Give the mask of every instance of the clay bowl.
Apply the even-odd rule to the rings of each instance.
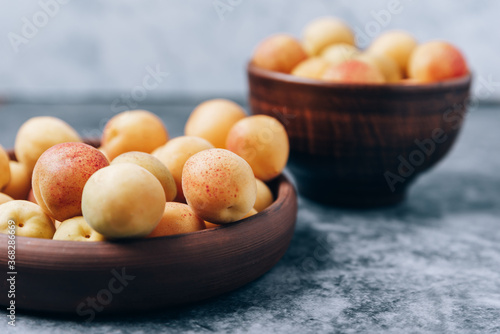
[[[349,84],[331,83],[299,78],[291,75],[268,71],[249,64],[247,69],[249,84],[249,100],[252,113],[270,115],[281,121],[286,128],[290,139],[291,154],[288,166],[295,178],[300,195],[328,204],[352,207],[374,207],[395,204],[403,200],[409,186],[416,177],[442,159],[450,149],[455,141],[462,125],[468,101],[471,79],[471,75],[444,82],[428,84]]]
[[[232,224],[187,234],[147,239],[140,239],[117,242],[99,242],[91,243],[49,240],[24,237],[16,237],[15,300],[16,309],[36,311],[66,313],[82,316],[82,320],[91,320],[93,315],[104,313],[136,312],[195,302],[219,295],[238,288],[254,280],[272,268],[284,254],[292,238],[297,212],[297,197],[293,186],[285,176],[280,176],[269,184],[277,199],[273,204],[258,214]],[[0,295],[0,304],[4,307],[8,306],[7,263],[7,235],[0,233],[0,289],[5,292]],[[98,307],[90,306],[93,298]]]

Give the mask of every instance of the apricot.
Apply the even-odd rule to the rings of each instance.
[[[254,208],[252,208],[247,214],[240,219],[241,220],[249,217],[254,215],[258,213],[258,211]],[[207,221],[204,221],[205,225],[205,226],[207,229],[221,226],[221,224],[217,224],[211,223]]]
[[[103,155],[109,160],[107,161],[112,161],[112,159],[110,159],[105,150],[104,150],[102,146],[101,146],[97,148],[102,154],[103,152]]]
[[[191,114],[185,126],[185,136],[195,136],[203,138],[210,142],[215,148],[225,148],[226,138],[229,131],[236,122],[246,117],[245,111],[237,104],[231,101],[224,99],[213,99],[202,103],[195,108]]]
[[[299,42],[292,36],[285,34],[276,34],[265,39],[257,46],[252,59],[252,63],[256,66],[265,69],[278,72],[290,73],[295,66],[307,58],[307,55]]]
[[[334,44],[343,43],[351,45],[355,45],[355,38],[354,34],[347,24],[337,18],[329,17],[322,17],[324,18],[319,18],[313,21],[306,26],[303,32],[303,44],[306,51],[310,56],[314,56],[318,55],[327,47]]]
[[[13,200],[0,205],[0,233],[8,234],[11,229],[9,226],[15,226],[15,235],[19,236],[39,238],[52,239],[55,231],[54,222],[52,218],[48,215],[36,204],[22,200]],[[13,224],[9,224],[12,220]]]
[[[344,43],[335,44],[327,47],[321,52],[321,58],[325,59],[332,65],[338,65],[348,60],[355,58],[360,52],[355,46],[348,44]]]
[[[81,216],[68,219],[59,224],[53,237],[53,240],[82,241],[87,242],[103,241],[105,240],[104,236],[103,236],[91,228],[82,216]]]
[[[35,117],[30,119],[23,124],[18,131],[15,142],[15,152],[17,160],[21,163],[25,165],[28,171],[32,172],[35,165],[40,156],[49,148],[57,144],[68,142],[81,142],[81,138],[75,130],[65,122],[55,117],[50,117],[44,116],[42,117]]]
[[[0,190],[2,190],[9,182],[11,177],[11,173],[9,163],[9,157],[7,153],[1,145],[0,146]]]
[[[154,151],[152,155],[161,161],[170,171],[173,177],[177,187],[177,195],[174,201],[181,202],[185,202],[182,186],[182,171],[185,163],[190,157],[199,152],[208,149],[215,148],[212,144],[203,138],[191,136],[182,136],[173,139],[163,146]]]
[[[301,62],[292,70],[291,74],[296,76],[308,78],[313,79],[320,79],[325,71],[330,65],[330,63],[323,59],[319,57],[311,57]]]
[[[203,220],[195,214],[191,207],[182,203],[170,202],[165,204],[165,209],[162,217],[155,229],[147,237],[156,237],[194,232],[205,229],[205,224]]]
[[[177,187],[174,179],[172,175],[166,166],[159,160],[155,157],[149,154],[141,152],[128,152],[118,156],[113,160],[111,164],[124,163],[131,163],[136,164],[144,168],[153,174],[160,182],[164,190],[166,199],[167,202],[174,200],[177,194]]]
[[[87,181],[94,172],[110,164],[102,153],[89,145],[82,143],[64,143],[53,146],[43,153],[36,164],[33,172],[32,187],[36,201],[45,212],[55,219],[61,221],[77,216],[82,215],[81,203],[83,189]]]
[[[465,59],[461,52],[454,46],[449,43],[441,41],[432,41],[427,43],[419,45],[412,53],[409,63],[409,77],[420,82],[432,82],[445,80],[460,77],[465,75],[469,72],[467,64]]]
[[[401,79],[398,83],[404,85],[417,85],[421,83],[421,82],[416,79],[412,78],[403,78],[405,79]]]
[[[239,220],[252,209],[256,199],[256,184],[251,167],[244,159],[232,152],[224,149],[208,149],[194,155],[185,163],[182,175],[182,185],[185,197],[189,205],[198,216],[204,220],[214,223],[227,223]]]
[[[285,129],[279,121],[272,117],[265,115],[256,115],[241,120],[235,124],[228,135],[226,146],[229,150],[237,154],[247,161],[252,168],[256,178],[267,181],[272,179],[280,174],[285,167],[289,156],[289,140]]]
[[[258,213],[258,211],[254,208],[253,208],[241,219],[244,219],[254,215]]]
[[[402,74],[400,69],[397,63],[393,59],[388,57],[381,54],[364,53],[356,57],[355,59],[366,63],[374,67],[378,68],[384,77],[385,82],[392,83],[400,81],[402,78]]]
[[[36,199],[34,195],[33,189],[31,188],[28,194],[27,199],[27,200],[36,204],[37,204]]]
[[[220,224],[216,224],[208,222],[209,221],[205,221],[204,220],[206,229],[215,228],[215,227],[219,227],[221,226]]]
[[[31,172],[27,170],[26,166],[16,161],[11,161],[9,162],[11,173],[11,180],[5,188],[4,193],[18,200],[24,200],[27,198],[29,191],[31,187]]]
[[[393,59],[398,65],[402,73],[406,75],[408,63],[410,57],[413,51],[417,46],[417,42],[412,35],[407,32],[399,30],[391,30],[393,31],[388,31],[382,34],[374,40],[368,49],[369,53],[381,54]]]
[[[15,200],[11,197],[3,193],[0,193],[0,204],[6,203],[7,202]]]
[[[257,194],[256,201],[254,205],[254,208],[259,212],[263,211],[265,209],[272,204],[274,200],[273,195],[271,191],[267,185],[262,181],[258,179],[256,179],[257,190]]]
[[[150,153],[167,142],[169,137],[167,130],[161,119],[151,112],[144,110],[133,110],[120,113],[109,120],[104,129],[102,139],[101,147],[106,153],[107,157],[111,160],[123,153],[131,151],[136,151]]]
[[[163,214],[166,200],[164,190],[159,180],[152,174],[144,168],[132,163],[118,163],[100,169],[91,176],[85,185],[82,196],[82,208],[83,216],[90,227],[108,239],[143,237],[149,235],[157,225]]]
[[[364,62],[357,60],[350,60],[338,65],[329,67],[324,74],[322,79],[326,81],[346,83],[384,83],[385,81],[383,76],[377,68]]]

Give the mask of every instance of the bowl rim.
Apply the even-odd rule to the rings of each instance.
[[[351,89],[355,88],[361,90],[370,90],[412,92],[434,92],[437,90],[445,90],[454,89],[466,86],[470,84],[473,77],[473,73],[469,71],[467,75],[442,81],[426,83],[417,83],[413,82],[405,83],[350,83],[330,82],[307,78],[300,77],[285,73],[273,71],[257,67],[252,61],[248,61],[247,68],[247,74],[270,80],[291,84],[303,86],[310,88]]]

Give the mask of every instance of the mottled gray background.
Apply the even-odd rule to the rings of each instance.
[[[374,14],[387,9],[389,0],[362,1],[358,0],[327,1],[323,0],[278,0],[272,1],[220,0],[234,5],[220,17],[215,9],[213,0],[165,1],[102,0],[88,1],[65,0],[67,4],[62,5],[43,27],[25,44],[20,44],[17,54],[9,41],[9,33],[21,34],[24,17],[31,21],[41,9],[40,1],[0,1],[0,96],[28,97],[105,96],[130,92],[135,86],[140,85],[147,72],[146,67],[158,67],[170,74],[158,88],[148,93],[148,97],[161,99],[183,95],[198,95],[245,96],[246,82],[244,67],[255,45],[263,38],[273,33],[283,31],[299,36],[304,25],[317,16],[331,15],[343,18],[355,28],[366,33],[367,24],[376,22]],[[463,50],[476,76],[500,81],[500,67],[498,63],[500,48],[498,15],[500,11],[500,2],[492,0],[477,1],[429,0],[399,0],[402,12],[391,17],[383,29],[401,28],[411,31],[419,40],[442,39],[452,42]],[[487,98],[500,99],[498,92]]]
[[[489,102],[500,101],[499,26],[500,1],[400,0],[403,11],[392,18],[385,29],[400,28],[412,31],[420,41],[439,38],[451,41],[463,50],[476,76],[476,86],[472,92],[479,105],[471,108],[460,137],[450,154],[432,170],[420,177],[410,189],[407,201],[396,207],[364,211],[357,211],[325,207],[299,197],[299,210],[295,235],[284,258],[266,275],[234,292],[200,303],[178,308],[128,316],[107,317],[100,315],[91,324],[78,319],[17,311],[17,327],[8,327],[5,308],[0,308],[0,333],[230,333],[500,333],[500,158],[498,147],[500,140],[500,107]],[[112,101],[121,103],[140,87],[149,69],[158,67],[169,74],[137,105],[159,115],[165,122],[172,136],[181,135],[189,112],[206,97],[233,97],[245,107],[246,85],[244,66],[256,43],[271,33],[285,31],[298,35],[308,21],[322,15],[340,16],[361,31],[375,19],[372,13],[386,9],[389,1],[249,0],[227,0],[237,5],[220,18],[210,0],[172,1],[120,0],[69,1],[16,53],[9,41],[9,33],[21,34],[24,17],[32,19],[41,9],[38,1],[0,1],[0,97],[8,101],[0,106],[0,145],[13,148],[16,130],[27,119],[41,114],[63,118],[85,137],[99,136],[106,120],[117,113]]]

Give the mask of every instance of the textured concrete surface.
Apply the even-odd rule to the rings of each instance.
[[[500,1],[406,0],[272,0],[192,0],[188,1],[120,0],[68,1],[57,9],[46,23],[43,19],[43,9],[40,3],[52,3],[57,0],[36,0],[30,1],[0,1],[0,95],[55,95],[100,93],[104,90],[128,93],[137,85],[141,85],[149,67],[159,66],[161,70],[169,73],[156,89],[147,92],[151,96],[192,92],[199,94],[212,93],[244,94],[246,78],[243,69],[257,43],[274,32],[287,32],[299,36],[303,27],[311,20],[320,16],[331,15],[341,17],[360,33],[360,46],[365,47],[371,37],[389,29],[405,29],[412,32],[420,41],[443,39],[454,43],[463,50],[475,74],[487,77],[491,75],[500,81],[500,69],[497,65],[500,48],[497,35]],[[26,43],[19,44],[17,53],[8,39],[10,33],[23,36],[23,27],[34,21],[33,17],[37,18],[41,27],[27,35]],[[213,4],[230,4],[220,17]],[[388,15],[389,3],[398,3],[396,14]]]
[[[473,110],[468,117],[464,130],[450,155],[435,168],[420,178],[412,187],[407,201],[398,207],[367,211],[355,211],[324,207],[301,198],[296,232],[286,256],[268,273],[256,281],[236,291],[202,303],[176,309],[122,317],[99,316],[90,324],[81,320],[18,312],[16,329],[7,326],[4,310],[0,311],[0,333],[176,333],[180,332],[195,333],[215,332],[246,333],[500,333],[500,106],[491,106]],[[15,132],[23,119],[35,114],[53,114],[66,119],[80,131],[89,131],[99,126],[99,120],[110,113],[107,105],[53,106],[14,105],[0,107],[0,143],[7,147],[12,145]],[[174,135],[180,134],[189,107],[143,106],[160,114]]]

